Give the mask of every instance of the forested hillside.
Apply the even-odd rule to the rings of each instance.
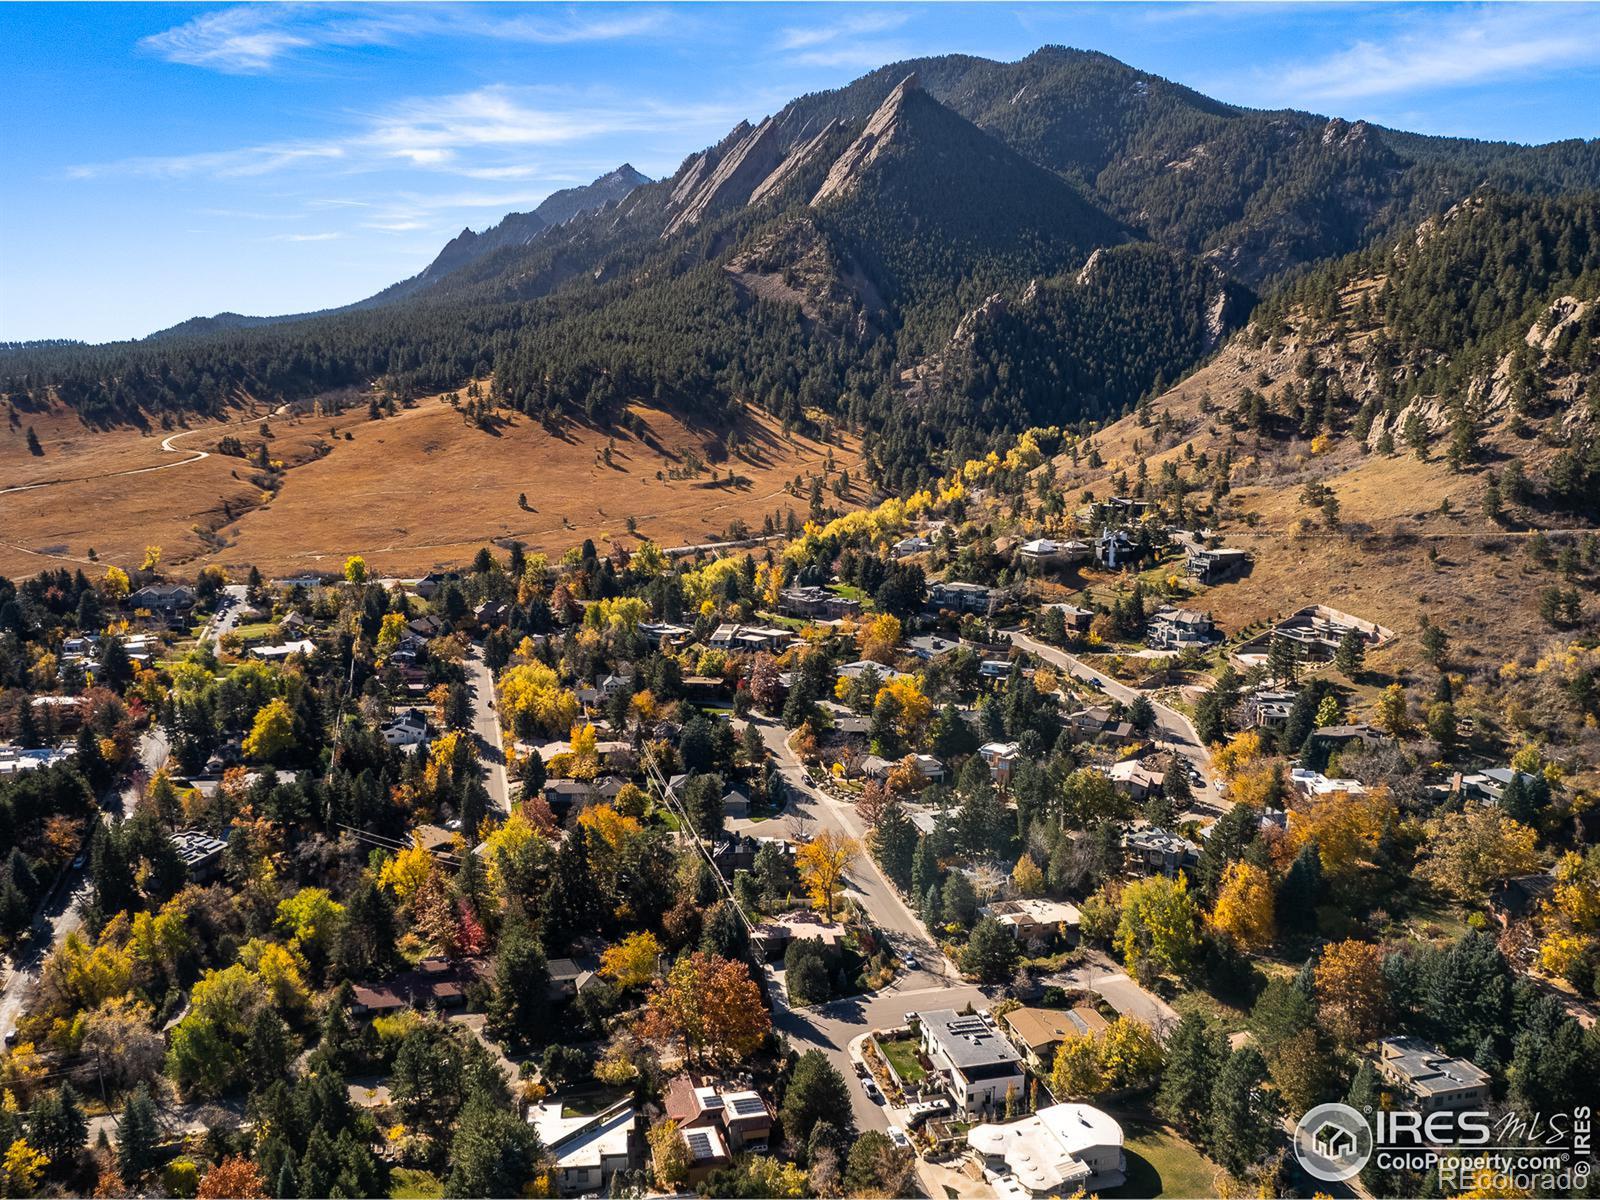
[[[653,184],[624,167],[546,210],[512,216],[483,235],[464,230],[426,271],[346,310],[268,323],[228,316],[187,322],[146,343],[0,350],[0,386],[15,411],[64,402],[93,424],[160,421],[182,412],[220,413],[245,396],[274,404],[369,385],[402,398],[494,376],[493,399],[539,419],[607,424],[637,401],[713,417],[751,401],[796,428],[844,421],[862,432],[879,481],[897,491],[1027,425],[1107,418],[1196,366],[1247,314],[1253,289],[1267,293],[1319,261],[1360,251],[1494,183],[1513,204],[1600,184],[1600,146],[1591,142],[1525,147],[1423,137],[1304,114],[1238,110],[1100,55],[1050,47],[1010,65],[957,55],[883,67],[841,90],[802,97],[756,126],[744,125]],[[1447,281],[1438,304],[1460,322],[1473,284]],[[1445,354],[1472,330],[1428,327]],[[1413,336],[1412,318],[1398,316],[1397,335]]]

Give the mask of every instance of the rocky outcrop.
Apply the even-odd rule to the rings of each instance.
[[[778,167],[783,157],[782,139],[775,120],[769,116],[727,151],[706,175],[703,183],[689,191],[676,214],[661,235],[668,238],[682,229],[698,223],[708,214],[747,202],[756,188]],[[683,190],[681,186],[673,192],[675,197]]]
[[[766,198],[777,194],[800,177],[838,151],[846,134],[846,125],[842,119],[834,118],[813,136],[792,148],[776,169],[761,182],[750,195],[750,204],[758,203]]]
[[[913,72],[900,82],[879,106],[855,140],[835,161],[826,178],[811,202],[815,206],[833,197],[846,194],[854,189],[863,171],[879,158],[892,143],[913,96],[920,94],[920,82]]]
[[[651,181],[648,177],[639,172],[628,163],[624,164],[584,186],[564,189],[551,194],[533,212],[549,226],[561,225],[584,213],[598,210],[627,196],[636,188]]]

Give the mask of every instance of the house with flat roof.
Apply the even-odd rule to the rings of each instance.
[[[1044,898],[1020,898],[993,902],[982,909],[983,915],[994,919],[1003,927],[1009,930],[1015,939],[1022,942],[1046,941],[1058,937],[1075,941],[1081,919],[1078,908],[1067,902]]]
[[[979,747],[978,754],[989,768],[994,782],[1001,786],[1006,786],[1009,782],[1020,753],[1020,745],[1015,742],[989,742]]]
[[[1018,548],[1018,553],[1024,563],[1042,567],[1064,565],[1087,561],[1094,551],[1088,543],[1076,540],[1058,540],[1046,538],[1037,538],[1023,542]]]
[[[1003,1108],[1007,1095],[1022,1096],[1026,1081],[1019,1053],[986,1016],[943,1009],[912,1014],[919,1024],[922,1051],[946,1086],[959,1111],[970,1114]]]
[[[932,609],[989,614],[995,605],[995,594],[992,588],[973,583],[956,581],[938,581],[928,587],[928,607]]]
[[[1053,1065],[1057,1049],[1066,1037],[1096,1034],[1107,1028],[1109,1024],[1104,1016],[1086,1003],[1068,1009],[1053,1009],[1026,1007],[1015,1009],[1005,1014],[1001,1021],[1012,1041],[1021,1051],[1026,1062],[1038,1074],[1047,1075]]]
[[[177,831],[169,835],[169,840],[187,869],[190,879],[196,882],[204,882],[214,877],[220,869],[222,856],[227,847],[227,841],[213,836],[202,830],[191,828]]]
[[[530,1107],[527,1119],[534,1128],[545,1151],[555,1162],[555,1182],[561,1196],[605,1194],[613,1177],[630,1168],[635,1158],[637,1114],[630,1096],[595,1114],[584,1116],[564,1116],[564,1107],[559,1098]]]
[[[1212,548],[1192,547],[1186,557],[1186,572],[1190,577],[1209,584],[1229,577],[1243,570],[1251,561],[1251,553],[1242,549],[1222,547]]]
[[[833,620],[860,615],[862,608],[860,601],[840,595],[825,587],[812,585],[786,588],[779,592],[777,609],[780,615],[801,619],[818,620]]]
[[[968,1131],[967,1144],[979,1157],[985,1177],[999,1196],[1010,1200],[1043,1200],[1116,1188],[1125,1181],[1126,1163],[1123,1147],[1123,1132],[1117,1120],[1092,1106],[1075,1103],[1050,1105],[1020,1120],[1002,1124],[981,1124]]]
[[[1175,877],[1180,869],[1198,864],[1198,857],[1193,846],[1186,840],[1159,828],[1129,829],[1123,836],[1122,842],[1128,869],[1136,873],[1148,875],[1158,873]]]
[[[1490,1075],[1468,1060],[1447,1055],[1431,1044],[1410,1036],[1394,1036],[1379,1040],[1377,1067],[1381,1076],[1405,1095],[1422,1113],[1484,1107],[1490,1099]]]

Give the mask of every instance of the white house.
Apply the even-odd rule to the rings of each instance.
[[[382,734],[388,745],[406,747],[418,745],[427,739],[427,718],[417,709],[405,709],[395,714],[392,720],[382,728]]]
[[[945,1078],[952,1098],[963,1113],[1003,1109],[1008,1094],[1021,1098],[1027,1083],[1019,1053],[988,1019],[980,1014],[963,1014],[946,1008],[914,1014],[920,1025],[922,1049],[935,1070]]]
[[[985,1175],[999,1196],[1033,1200],[1102,1191],[1120,1186],[1125,1180],[1126,1163],[1122,1129],[1116,1120],[1090,1105],[1065,1103],[1043,1107],[1031,1116],[1006,1124],[981,1124],[968,1131],[967,1145],[979,1155]]]
[[[627,1099],[591,1116],[563,1117],[563,1106],[558,1099],[551,1103],[535,1105],[529,1111],[528,1120],[535,1128],[541,1143],[556,1162],[556,1183],[563,1196],[603,1194],[613,1177],[631,1165],[632,1144],[637,1118],[631,1099]]]

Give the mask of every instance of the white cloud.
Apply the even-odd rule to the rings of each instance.
[[[1319,61],[1288,64],[1256,75],[1256,86],[1270,102],[1297,103],[1362,99],[1434,91],[1523,76],[1561,67],[1600,62],[1600,9],[1578,5],[1507,5],[1442,17],[1427,12],[1387,36],[1362,39]]]
[[[274,235],[271,240],[297,243],[308,242],[322,242],[342,239],[346,234],[331,231],[326,232],[299,234],[294,233]]]
[[[780,50],[802,50],[868,34],[880,33],[903,26],[910,17],[906,11],[868,11],[854,14],[844,19],[824,25],[797,27],[788,27],[780,31],[777,46]]]
[[[527,162],[527,150],[575,144],[604,135],[646,133],[723,132],[745,114],[741,105],[673,104],[637,97],[578,95],[556,90],[494,85],[459,94],[406,100],[376,113],[351,115],[356,127],[345,135],[264,143],[227,150],[133,158],[71,167],[68,176],[79,179],[127,176],[154,178],[249,178],[308,166],[354,173],[394,168],[424,169],[484,180],[530,178],[537,169]]]
[[[275,69],[281,61],[308,51],[394,45],[418,39],[465,38],[557,45],[662,35],[670,29],[664,11],[643,7],[609,11],[578,6],[535,15],[509,15],[497,5],[408,5],[328,6],[286,3],[242,5],[203,14],[165,31],[142,39],[139,47],[168,61],[235,74],[259,74]]]

